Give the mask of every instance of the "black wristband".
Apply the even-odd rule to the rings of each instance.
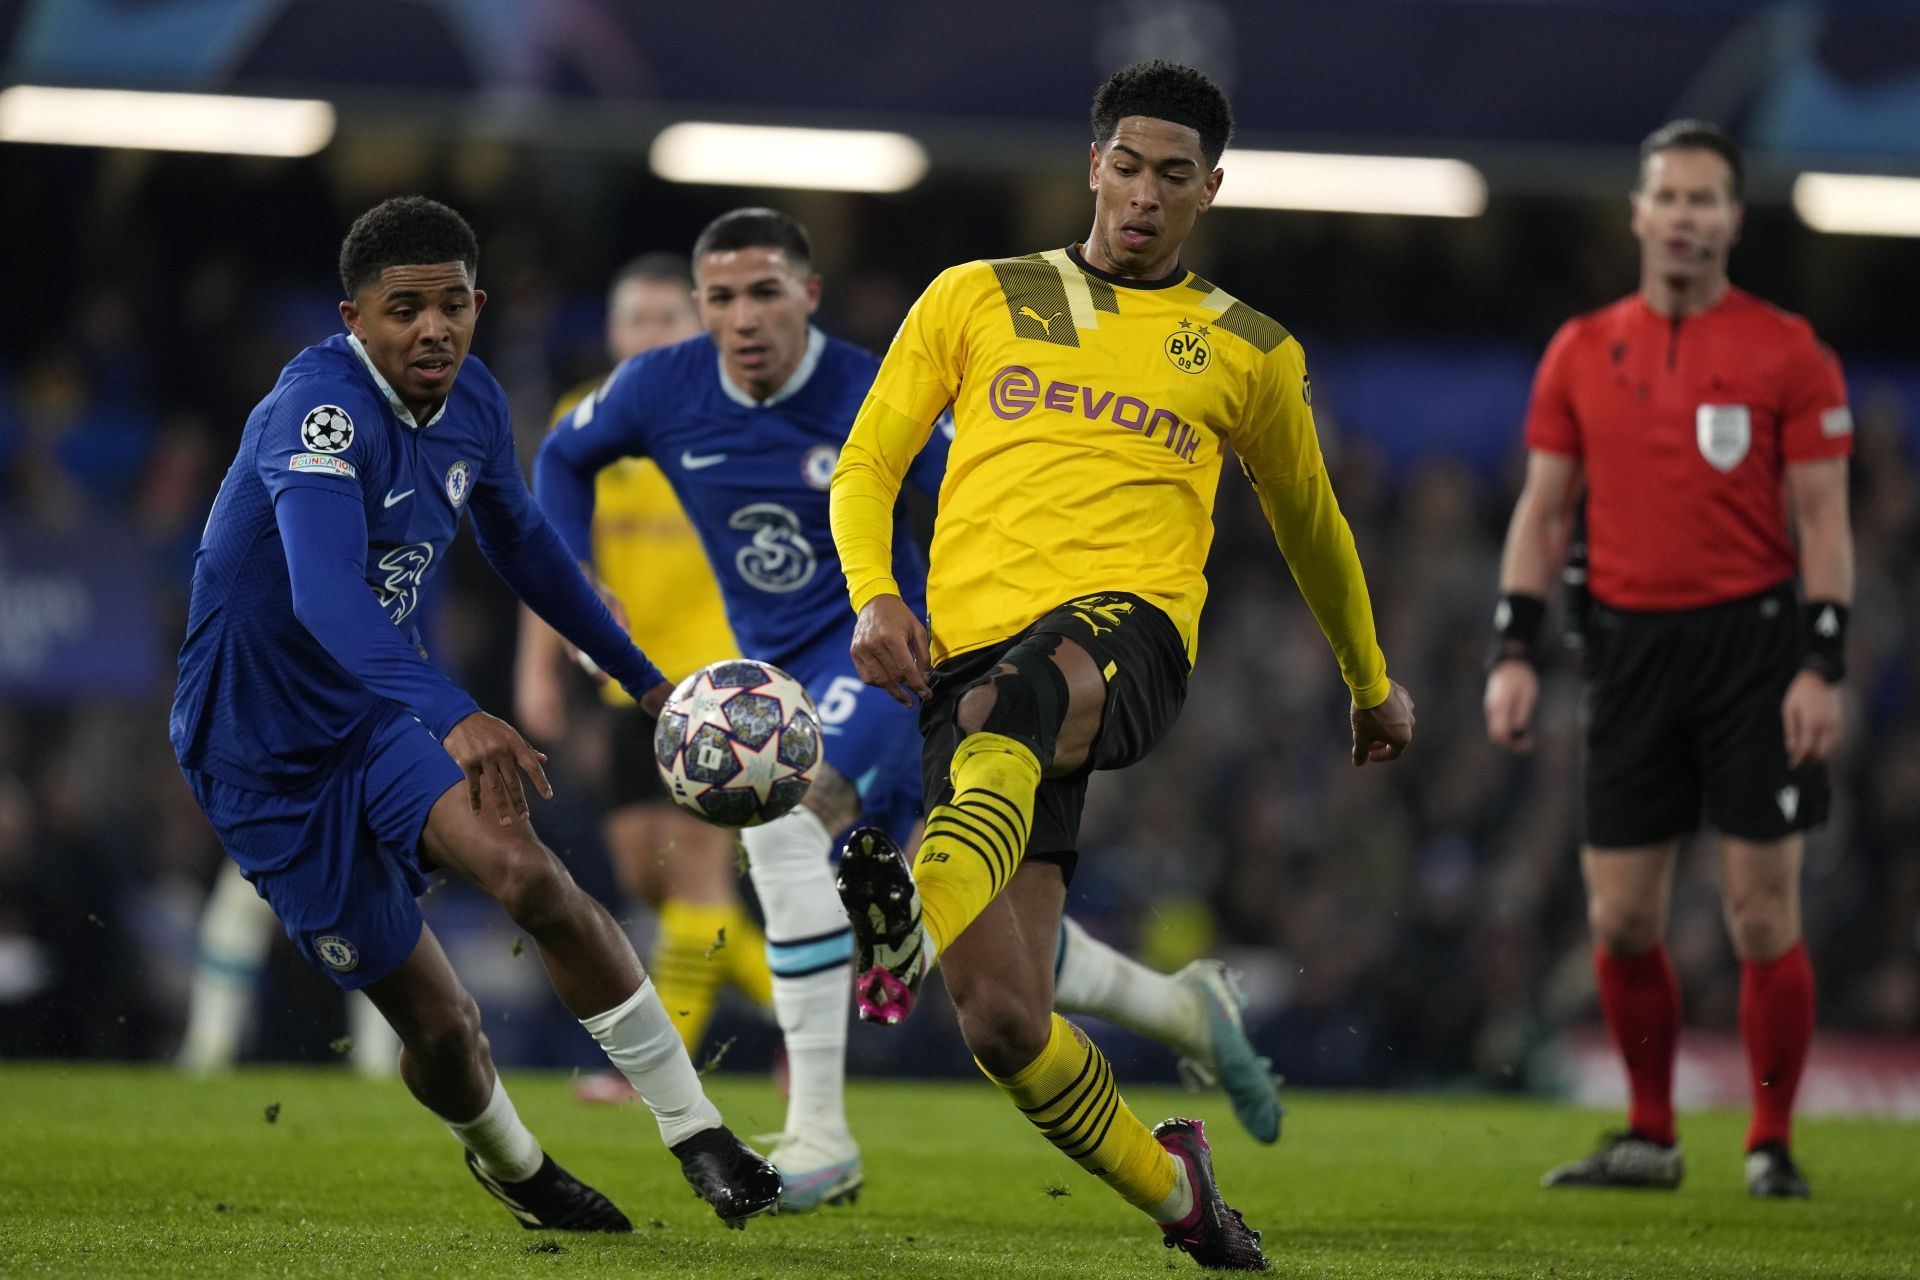
[[[1834,601],[1810,600],[1802,604],[1802,637],[1803,647],[1802,668],[1814,672],[1830,683],[1838,683],[1845,678],[1845,643],[1850,610],[1847,605]]]
[[[1537,664],[1537,647],[1546,612],[1545,601],[1539,597],[1520,593],[1506,593],[1501,596],[1494,614],[1495,635],[1489,654],[1487,664],[1490,669],[1501,661],[1516,659]]]

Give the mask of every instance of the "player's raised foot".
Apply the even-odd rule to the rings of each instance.
[[[1629,1130],[1605,1135],[1600,1146],[1591,1156],[1556,1167],[1542,1178],[1543,1187],[1588,1187],[1642,1189],[1673,1189],[1679,1186],[1685,1170],[1680,1146],[1659,1143],[1637,1132]]]
[[[578,1101],[595,1104],[624,1104],[639,1101],[639,1095],[624,1075],[617,1071],[607,1070],[583,1075],[573,1082],[572,1091]]]
[[[1778,1142],[1767,1142],[1756,1147],[1746,1155],[1744,1170],[1749,1192],[1754,1198],[1810,1198],[1810,1187],[1794,1162],[1786,1145]]]
[[[783,1187],[779,1200],[782,1213],[808,1213],[824,1205],[839,1205],[855,1203],[864,1182],[859,1149],[849,1135],[781,1134],[769,1158],[779,1173]]]
[[[748,1218],[772,1211],[779,1205],[782,1188],[781,1176],[771,1163],[742,1143],[725,1125],[705,1130],[669,1148],[681,1165],[683,1174],[696,1192],[730,1228],[743,1229]]]
[[[529,1179],[513,1182],[497,1179],[483,1169],[472,1150],[466,1152],[466,1165],[478,1183],[509,1210],[525,1229],[588,1232],[632,1232],[630,1220],[602,1194],[575,1178],[547,1154],[539,1168]]]
[[[1183,1222],[1162,1225],[1165,1247],[1181,1249],[1206,1269],[1264,1271],[1269,1266],[1260,1248],[1261,1233],[1246,1226],[1240,1212],[1226,1204],[1217,1186],[1202,1121],[1171,1117],[1152,1128],[1153,1137],[1185,1167],[1193,1193],[1194,1210]]]
[[[876,827],[860,827],[851,833],[843,849],[836,886],[855,935],[855,996],[862,1020],[897,1025],[912,1011],[920,984],[930,966],[930,949],[922,921],[920,899],[904,854],[886,832]]]
[[[1220,1086],[1226,1093],[1239,1123],[1258,1141],[1271,1144],[1279,1139],[1284,1108],[1279,1097],[1280,1079],[1273,1073],[1271,1060],[1256,1053],[1243,1025],[1242,1012],[1247,1002],[1232,972],[1216,960],[1195,960],[1175,975],[1175,980],[1193,993],[1206,1009],[1207,1042],[1195,1055],[1182,1057],[1178,1065],[1183,1080],[1206,1087]]]

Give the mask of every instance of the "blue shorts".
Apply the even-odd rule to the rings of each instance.
[[[419,940],[423,918],[415,897],[427,886],[419,855],[421,834],[433,804],[465,775],[426,729],[404,709],[388,703],[359,722],[314,783],[295,791],[251,790],[191,769],[182,771],[227,852],[270,906],[303,954],[343,989],[356,990],[387,976],[410,955]]]
[[[846,643],[834,643],[790,659],[782,668],[804,685],[819,712],[823,730],[826,762],[855,785],[862,802],[861,824],[879,825],[904,846],[921,814],[920,739],[915,710],[897,704],[885,691],[865,685],[856,673]]]

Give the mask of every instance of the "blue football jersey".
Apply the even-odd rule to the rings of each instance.
[[[730,627],[747,655],[784,666],[821,645],[847,645],[854,621],[829,521],[829,486],[841,447],[880,365],[873,354],[813,329],[802,361],[788,382],[764,402],[754,402],[725,377],[715,345],[705,336],[637,356],[620,365],[603,385],[556,427],[545,446],[569,472],[588,476],[621,457],[646,456],[663,470],[703,543],[725,602]],[[903,504],[895,518],[894,571],[904,600],[924,618],[927,560],[910,532]],[[950,427],[936,431],[908,474],[909,484],[937,496],[950,440]],[[578,554],[587,555],[585,521],[570,521],[540,486],[546,458],[534,473],[547,513]]]
[[[248,418],[236,457],[223,481],[195,556],[189,619],[169,726],[180,763],[237,785],[275,789],[309,782],[356,723],[383,701],[330,654],[293,613],[289,569],[273,507],[278,496],[302,485],[332,490],[362,503],[368,532],[365,585],[412,646],[420,646],[414,622],[423,589],[440,565],[469,505],[518,524],[538,517],[518,468],[505,394],[478,358],[467,358],[442,408],[426,424],[417,424],[350,335],[339,334],[298,354]],[[442,701],[465,698],[423,661],[418,679]]]

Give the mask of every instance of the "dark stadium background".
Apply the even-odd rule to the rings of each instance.
[[[334,254],[351,217],[387,194],[424,191],[458,206],[479,230],[488,304],[476,346],[510,392],[530,451],[555,395],[597,369],[603,279],[634,253],[687,247],[707,218],[742,203],[776,203],[809,223],[827,280],[822,325],[880,350],[923,283],[950,262],[1059,246],[1086,231],[1084,102],[1107,69],[1138,56],[1180,56],[1218,75],[1236,96],[1241,145],[1462,157],[1486,174],[1487,210],[1464,220],[1222,208],[1204,221],[1188,264],[1291,327],[1307,348],[1321,429],[1367,566],[1391,668],[1419,700],[1418,746],[1392,769],[1350,769],[1339,679],[1243,482],[1226,473],[1197,680],[1179,729],[1143,766],[1097,785],[1070,910],[1097,933],[1166,969],[1210,951],[1245,971],[1256,1041],[1292,1081],[1530,1089],[1604,1099],[1621,1086],[1597,1035],[1574,839],[1574,680],[1564,659],[1549,683],[1538,753],[1514,763],[1483,740],[1480,665],[1531,367],[1558,322],[1635,287],[1625,196],[1639,136],[1679,113],[1717,116],[1752,149],[1751,205],[1734,281],[1808,317],[1845,360],[1858,423],[1853,490],[1860,587],[1835,820],[1809,843],[1805,921],[1820,980],[1820,1036],[1805,1096],[1813,1109],[1920,1108],[1920,541],[1920,240],[1814,232],[1787,201],[1793,176],[1808,168],[1920,174],[1920,14],[1893,2],[1760,6],[1708,0],[1350,0],[1346,3],[1088,0],[883,6],[735,0],[718,27],[712,8],[583,0],[528,6],[452,0],[27,0],[0,6],[0,82],[320,96],[339,110],[333,142],[308,159],[273,159],[0,143],[0,243],[9,305],[0,309],[0,1057],[165,1058],[178,1042],[199,904],[221,856],[174,767],[164,727],[194,543],[248,411],[292,353],[336,329]],[[926,180],[894,196],[669,184],[651,174],[646,148],[662,126],[685,119],[886,128],[919,137],[933,160]],[[429,915],[481,1002],[496,1055],[515,1065],[592,1063],[591,1049],[492,904],[450,887],[429,896]],[[1712,857],[1697,847],[1684,863],[1671,939],[1690,1029],[1681,1095],[1741,1104],[1746,1080],[1732,1040],[1739,975],[1718,917]],[[497,713],[510,711],[511,603],[466,541],[435,604],[435,655]],[[325,1061],[342,1022],[338,996],[282,947],[269,975],[252,1057]],[[552,753],[560,799],[537,810],[538,828],[587,884],[612,894],[593,826],[604,743],[591,729]],[[952,1074],[972,1070],[941,1002],[905,1036],[855,1028],[855,1072]],[[730,1006],[715,1033],[743,1070],[769,1060],[772,1026]],[[1171,1078],[1171,1059],[1116,1032],[1107,1042],[1129,1078]]]

